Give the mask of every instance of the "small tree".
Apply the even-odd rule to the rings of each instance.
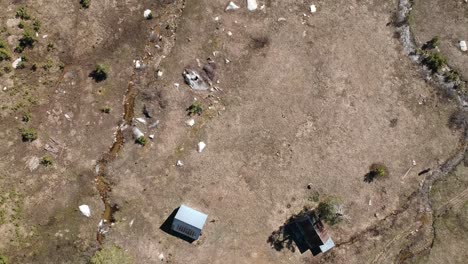
[[[19,18],[25,20],[29,20],[31,18],[25,7],[19,7],[16,12],[16,18]]]
[[[20,53],[27,47],[34,47],[35,42],[37,41],[32,32],[28,30],[25,30],[22,37],[19,40],[19,44],[17,48],[16,47],[16,51]]]
[[[102,64],[97,64],[94,70],[91,74],[91,77],[95,79],[96,82],[99,82],[104,80],[107,79],[108,75],[108,70],[106,66]]]
[[[429,67],[433,72],[437,72],[441,70],[446,64],[447,62],[446,58],[442,56],[439,52],[431,52],[423,59],[423,63]]]
[[[328,224],[332,226],[341,222],[343,217],[341,206],[339,203],[338,199],[334,198],[329,198],[324,201],[320,202],[317,208],[317,212],[320,218],[321,219]]]

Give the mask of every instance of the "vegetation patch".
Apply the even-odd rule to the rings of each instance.
[[[15,50],[16,52],[21,53],[24,49],[28,47],[32,48],[37,40],[32,32],[26,29],[19,41],[19,45],[17,46]]]
[[[27,13],[26,7],[19,7],[16,12],[16,18],[19,18],[25,20],[29,20],[31,17],[28,12]]]
[[[437,52],[428,52],[422,62],[430,69],[434,72],[438,72],[447,64],[447,60],[441,53]]]
[[[37,139],[38,138],[36,129],[30,128],[21,128],[20,131],[23,142],[31,142]]]
[[[92,0],[80,0],[80,5],[83,6],[81,7],[86,9],[90,7],[91,1]]]
[[[52,166],[53,164],[53,160],[51,156],[45,155],[47,156],[42,157],[40,161],[40,164],[46,167]]]
[[[102,64],[98,64],[94,67],[96,68],[91,72],[90,76],[97,82],[100,82],[105,80],[108,76],[108,67]]]
[[[321,219],[325,222],[331,226],[335,225],[341,222],[343,218],[343,215],[340,203],[339,203],[338,199],[334,198],[329,198],[324,201],[320,202],[316,210],[320,218]]]
[[[115,263],[124,264],[128,264],[132,263],[131,258],[125,253],[123,249],[114,245],[110,245],[112,246],[106,246],[99,251],[97,251],[91,259],[90,262],[92,264],[117,264]]]
[[[146,138],[143,136],[141,136],[135,140],[136,143],[140,145],[145,146],[146,144]]]
[[[109,114],[111,112],[111,108],[107,106],[103,107],[99,110],[103,113]]]
[[[189,106],[186,110],[187,111],[189,116],[197,115],[201,115],[203,112],[202,106],[200,102],[194,102],[193,104]]]
[[[376,179],[381,179],[387,177],[389,174],[388,169],[384,164],[380,163],[374,163],[369,167],[369,171],[364,177],[364,181],[369,183],[374,181]]]

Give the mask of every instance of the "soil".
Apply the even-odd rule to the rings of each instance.
[[[445,168],[442,164],[464,152],[463,131],[448,128],[449,118],[458,107],[457,102],[423,79],[420,66],[412,63],[403,50],[392,22],[398,5],[398,1],[316,1],[317,12],[310,15],[307,1],[259,1],[259,10],[249,12],[244,1],[235,2],[242,8],[225,13],[226,0],[93,1],[88,9],[81,8],[78,1],[0,1],[1,38],[13,49],[24,30],[17,27],[16,10],[22,5],[42,24],[34,48],[23,51],[28,59],[25,69],[16,69],[0,76],[2,110],[0,124],[0,190],[0,253],[14,263],[87,263],[102,246],[117,245],[137,263],[161,263],[191,263],[388,263],[409,261],[439,253],[427,252],[433,237],[433,217],[436,228],[440,223],[439,210],[422,210],[427,204],[422,191]],[[272,248],[267,240],[290,216],[329,197],[337,197],[343,205],[346,220],[328,229],[338,247],[317,256]],[[182,203],[209,215],[200,240],[190,243],[164,232],[160,227]],[[182,74],[185,68],[201,69],[209,60],[217,65],[210,69],[213,90],[195,91],[185,84]],[[368,183],[363,180],[372,163],[383,163],[390,172],[386,178]],[[106,80],[97,82],[89,76],[97,63],[106,64],[110,70]],[[39,138],[31,142],[23,142],[19,131],[21,127],[36,128]],[[201,103],[203,114],[189,117],[185,110],[195,101]],[[146,145],[136,144],[131,131],[136,126],[145,134]],[[33,165],[45,155],[53,156],[53,166]],[[82,204],[90,205],[92,213],[88,219],[77,208]],[[142,14],[148,8],[153,11],[154,19],[146,20]],[[208,146],[200,153],[196,150],[200,140]],[[24,113],[31,113],[30,122],[21,121]],[[140,60],[145,66],[136,70],[134,60]],[[97,229],[100,220],[107,220],[104,229]],[[184,123],[191,118],[195,120],[193,128]],[[429,168],[432,172],[422,175],[417,173]],[[144,117],[144,105],[152,117]],[[101,111],[105,106],[111,109],[108,114]],[[31,70],[33,63],[39,66],[35,72]],[[2,61],[1,68],[12,62]],[[14,59],[22,55],[13,52]],[[184,166],[176,166],[179,159]]]

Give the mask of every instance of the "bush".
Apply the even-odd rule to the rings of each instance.
[[[86,9],[90,7],[91,0],[80,0],[80,4],[83,8],[87,8]]]
[[[107,106],[102,108],[99,110],[103,113],[109,114],[111,112],[111,108]]]
[[[459,74],[456,70],[452,70],[444,73],[445,81],[450,82],[454,82],[459,80],[460,78],[459,79]]]
[[[26,112],[23,114],[22,121],[26,123],[30,121],[31,117],[31,114],[28,112]]]
[[[0,61],[9,60],[11,59],[11,55],[9,51],[4,48],[0,48]]]
[[[6,256],[0,254],[0,264],[8,264],[8,260]]]
[[[40,30],[41,25],[40,21],[36,19],[35,21],[34,19],[33,26],[33,30],[37,32]]]
[[[31,142],[37,139],[37,132],[35,129],[31,128],[21,128],[20,131],[23,142]]]
[[[140,136],[142,137],[137,138],[135,142],[140,145],[145,146],[146,144],[146,138],[144,136]]]
[[[89,262],[92,264],[129,264],[132,262],[129,256],[120,248],[114,245],[110,246],[107,246],[96,252]]]
[[[48,156],[45,156],[41,158],[40,163],[42,165],[46,167],[53,165],[53,161],[52,157]]]
[[[328,224],[332,226],[341,222],[342,220],[342,214],[340,211],[340,205],[338,200],[334,198],[331,198],[324,201],[320,202],[316,210],[320,218],[321,219]]]
[[[26,29],[19,41],[19,45],[17,46],[16,51],[20,53],[27,47],[34,47],[35,42],[37,41],[33,34],[33,33]]]
[[[16,17],[24,20],[29,20],[31,18],[27,11],[25,7],[21,7],[17,9],[16,13]]]
[[[7,47],[5,43],[3,42],[5,41],[0,41],[0,48],[6,48]]]
[[[108,70],[106,66],[102,64],[97,64],[94,70],[91,74],[91,77],[94,78],[96,82],[99,82],[104,80],[107,79],[108,74]]]
[[[445,66],[447,62],[446,58],[438,52],[431,52],[423,59],[423,63],[429,67],[433,72],[437,72],[441,70],[443,66]]]
[[[365,175],[364,180],[365,182],[369,182],[369,183],[376,179],[379,179],[387,177],[389,173],[388,170],[388,169],[384,164],[378,163],[373,163],[369,168],[369,172]]]
[[[433,49],[439,46],[440,44],[440,40],[439,36],[436,36],[434,37],[423,45],[422,49],[426,50],[429,49]]]
[[[19,25],[18,23],[18,28],[22,29],[26,26],[25,25],[23,21],[20,21]]]
[[[203,111],[202,107],[200,102],[194,102],[193,104],[189,106],[186,110],[187,111],[189,116],[196,115],[201,115]]]

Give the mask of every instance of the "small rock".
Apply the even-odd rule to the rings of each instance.
[[[91,212],[89,206],[87,205],[80,205],[79,208],[80,211],[84,216],[89,217],[91,216]]]
[[[247,7],[249,11],[253,11],[257,9],[258,5],[256,0],[247,0]]]
[[[414,159],[412,162],[413,167],[414,166],[416,166],[416,161]]]
[[[206,145],[204,142],[199,142],[198,145],[198,149],[197,149],[200,154],[204,149],[205,149]]]
[[[461,42],[460,40],[460,49],[465,52],[466,51],[468,50],[467,44],[466,41],[462,40]]]
[[[177,88],[179,88],[180,84],[178,83],[174,83],[174,87]]]
[[[67,120],[71,120],[71,118],[68,114],[64,114],[64,115]]]
[[[164,256],[162,252],[161,255],[160,253],[158,257],[160,261],[164,261]]]
[[[278,22],[286,21],[286,18],[282,17],[280,17],[279,19],[278,17]]]
[[[163,75],[163,71],[161,70],[157,70],[157,75],[158,77],[162,77]]]
[[[235,4],[235,3],[231,1],[227,6],[225,10],[228,11],[235,10],[239,9],[239,6]]]
[[[190,119],[186,121],[186,124],[191,127],[195,124],[195,120],[194,119]]]
[[[12,63],[12,66],[15,70],[19,64],[22,60],[21,57],[17,59]]]
[[[311,13],[315,13],[317,10],[315,5],[313,3],[310,7],[310,11]]]
[[[129,222],[129,226],[132,227],[134,222],[134,219],[133,219]]]
[[[180,167],[184,165],[182,161],[181,160],[177,160],[176,165],[176,166]]]
[[[138,117],[140,118],[136,118],[137,121],[143,124],[147,124],[147,122],[144,118]]]
[[[134,138],[137,139],[145,135],[136,127],[135,126],[132,130]]]
[[[134,60],[133,63],[134,61],[134,65],[136,69],[140,69],[142,66],[141,62],[138,60]]]
[[[151,139],[154,139],[155,135],[154,134],[150,134],[148,137]]]
[[[230,31],[228,31],[227,34],[228,36],[232,36],[234,34]]]

